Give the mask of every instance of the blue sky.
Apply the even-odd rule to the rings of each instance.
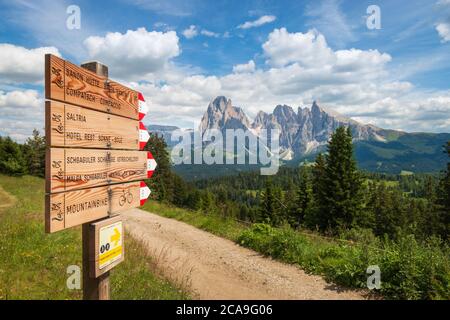
[[[95,59],[109,65],[111,76],[143,92],[149,102],[150,114],[145,123],[171,124],[188,127],[200,119],[208,104],[217,95],[225,95],[233,100],[234,105],[242,106],[251,119],[260,109],[269,112],[278,104],[289,104],[294,108],[308,106],[316,99],[321,105],[362,121],[383,127],[411,131],[450,132],[450,0],[422,1],[342,1],[334,0],[312,1],[211,1],[203,0],[185,1],[177,0],[155,1],[134,0],[98,1],[0,1],[0,134],[23,140],[36,127],[43,128],[42,61],[39,56],[49,51],[77,63]],[[81,30],[69,30],[66,26],[68,5],[77,5],[81,11]],[[373,4],[380,8],[381,29],[367,29],[367,7]]]

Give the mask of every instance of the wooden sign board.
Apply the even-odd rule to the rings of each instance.
[[[147,179],[151,177],[156,167],[156,163],[151,153],[144,151],[130,151],[116,150],[53,148],[48,148],[46,156],[46,192],[51,193],[64,192],[78,189],[102,186],[117,183],[121,183]]]
[[[121,217],[117,216],[90,224],[89,229],[91,242],[90,245],[90,267],[89,269],[90,277],[97,278],[101,275],[107,272],[119,264],[124,260],[124,227]]]
[[[109,80],[90,71],[48,53],[45,57],[45,95],[46,99],[55,100],[72,104],[137,120],[142,119],[145,114],[140,114],[139,101],[139,93],[116,82]]]
[[[122,211],[143,205],[150,194],[150,191],[143,181],[127,183],[73,191],[51,194],[46,194],[45,209],[46,215],[45,219],[46,225],[46,232],[51,233],[90,222],[116,214]]]
[[[52,101],[46,101],[46,141],[48,146],[59,147],[102,148],[106,148],[138,150],[142,150],[150,137],[144,125],[140,121],[125,118],[70,105]]]

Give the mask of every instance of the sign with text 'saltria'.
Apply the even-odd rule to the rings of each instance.
[[[142,150],[149,139],[149,135],[147,130],[143,124],[139,121],[95,111],[72,105],[51,101],[46,101],[46,141],[48,146],[57,147],[101,148],[114,149]]]

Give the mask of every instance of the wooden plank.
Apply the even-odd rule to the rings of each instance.
[[[90,224],[90,237],[95,240],[91,242],[91,248],[89,249],[90,255],[89,259],[90,263],[89,273],[91,278],[97,278],[109,271],[119,264],[124,261],[124,232],[123,221],[120,216],[110,218],[101,220]]]
[[[48,53],[45,57],[45,98],[68,103],[133,119],[139,120],[139,107],[138,92],[102,76],[96,74],[84,68],[75,65],[69,62]]]
[[[80,225],[84,223],[90,222],[113,215],[125,210],[143,205],[150,194],[150,191],[144,182],[130,182],[132,183],[119,184],[94,188],[51,194],[46,194],[45,209],[46,232],[51,233]]]
[[[156,167],[156,163],[150,152],[142,151],[105,150],[97,149],[76,149],[48,148],[46,158],[48,161],[48,166],[46,172],[46,193],[52,193],[63,192],[85,188],[95,187],[117,183],[121,183],[147,179],[151,177]]]
[[[91,110],[80,107],[53,101],[46,101],[46,138],[47,146],[61,147],[95,148],[141,150],[144,147],[149,138],[148,132],[143,124],[139,121],[125,118]]]

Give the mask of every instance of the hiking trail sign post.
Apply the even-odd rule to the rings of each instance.
[[[83,299],[104,300],[109,299],[109,271],[124,260],[124,228],[120,212],[143,205],[150,194],[150,190],[142,180],[151,177],[157,165],[151,153],[143,150],[149,138],[148,132],[141,121],[148,111],[143,95],[108,78],[108,68],[97,62],[86,63],[80,67],[48,53],[45,57],[45,78],[46,160],[45,231],[51,233],[82,225],[83,251]]]

